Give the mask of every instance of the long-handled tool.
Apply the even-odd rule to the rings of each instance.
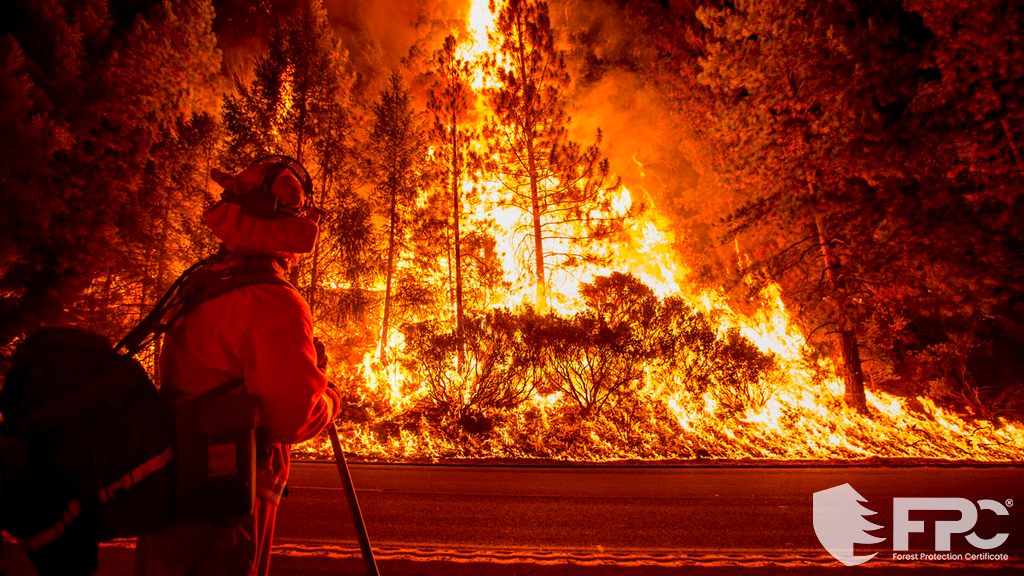
[[[341,482],[347,497],[349,507],[352,517],[366,570],[367,576],[380,576],[375,560],[352,481],[348,466],[341,447],[336,426],[333,421],[327,426]]]

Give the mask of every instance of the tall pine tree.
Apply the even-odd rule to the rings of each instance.
[[[386,252],[385,287],[379,346],[380,358],[385,362],[393,311],[396,271],[416,198],[422,184],[425,141],[411,102],[410,93],[398,73],[394,72],[373,108],[374,120],[368,151],[371,173],[376,175],[376,204],[386,219]]]
[[[159,161],[158,150],[170,140],[178,123],[209,105],[220,60],[212,30],[213,10],[209,0],[152,3],[142,13],[116,12],[104,1],[24,3],[17,12],[14,40],[26,57],[30,81],[37,89],[33,102],[40,120],[52,122],[55,138],[37,175],[50,174],[33,189],[45,201],[46,237],[22,244],[19,264],[9,270],[22,286],[17,301],[8,299],[4,304],[4,340],[40,321],[78,321],[117,335],[143,308],[149,278],[139,272],[145,265],[147,248],[141,240],[154,224],[144,217],[152,201],[144,186],[146,168]]]
[[[428,110],[434,115],[430,140],[438,145],[434,155],[437,160],[451,205],[450,232],[453,255],[451,259],[454,272],[454,299],[456,344],[459,364],[464,362],[464,293],[462,247],[463,242],[462,219],[463,187],[469,180],[468,176],[479,161],[472,148],[477,135],[471,127],[471,116],[475,99],[471,86],[474,71],[471,63],[458,55],[455,36],[449,35],[435,53],[431,62],[432,71],[435,77],[429,91]]]
[[[548,308],[548,283],[552,268],[571,265],[588,256],[581,244],[611,232],[620,224],[610,208],[611,192],[617,185],[608,186],[609,165],[600,155],[600,132],[594,145],[582,146],[568,138],[567,98],[571,80],[561,51],[557,49],[546,2],[534,0],[509,0],[498,10],[490,40],[496,51],[488,61],[489,71],[498,81],[485,91],[495,115],[487,128],[487,136],[498,157],[495,171],[506,191],[509,204],[520,209],[530,221],[526,226],[535,287],[535,305],[540,312]],[[569,247],[563,250],[553,249],[554,240]],[[497,3],[491,2],[492,12]]]
[[[866,410],[862,357],[865,322],[871,314],[871,287],[897,281],[883,263],[893,256],[890,243],[877,241],[872,231],[884,225],[885,215],[881,198],[899,184],[898,163],[907,151],[890,116],[891,108],[905,105],[904,77],[913,71],[914,58],[902,33],[898,2],[867,7],[845,0],[821,2],[742,2],[730,7],[699,12],[713,35],[708,43],[701,79],[707,87],[712,119],[707,148],[725,185],[739,194],[741,203],[730,219],[730,234],[741,237],[740,245],[750,250],[756,279],[780,281],[789,299],[819,334],[833,334],[848,405]]]
[[[315,318],[322,302],[334,313],[345,299],[324,287],[325,283],[345,284],[348,290],[358,291],[362,276],[351,264],[364,262],[369,240],[368,209],[354,193],[358,172],[356,156],[353,152],[348,96],[350,80],[346,72],[347,58],[328,20],[326,11],[321,0],[305,0],[291,17],[284,20],[273,30],[268,52],[257,60],[255,77],[248,87],[236,81],[236,94],[224,98],[223,116],[229,137],[228,164],[239,169],[256,157],[268,154],[287,154],[299,160],[312,174],[318,202],[326,212],[314,252],[292,271],[294,281],[302,286]]]

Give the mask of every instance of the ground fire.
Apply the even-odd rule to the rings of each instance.
[[[597,317],[606,330],[636,331],[635,338],[658,338],[628,301],[630,287],[644,293],[644,305],[667,309],[679,305],[704,318],[715,345],[683,351],[681,360],[663,347],[658,353],[608,351],[607,356],[636,354],[635,367],[610,359],[598,349],[623,347],[623,342],[594,340],[579,346],[590,349],[576,356],[520,324],[507,335],[525,348],[548,347],[524,373],[516,374],[515,357],[492,358],[499,343],[478,332],[478,348],[460,357],[442,338],[429,341],[449,356],[429,363],[397,333],[390,344],[409,360],[382,364],[378,353],[367,353],[354,380],[367,415],[347,424],[350,451],[382,459],[475,457],[518,458],[544,457],[594,460],[670,458],[852,459],[869,457],[1013,460],[1024,450],[1024,430],[1015,422],[970,421],[924,397],[904,398],[880,390],[866,392],[867,413],[844,405],[844,385],[831,358],[814,356],[799,329],[792,325],[778,284],[770,283],[758,293],[752,315],[733,312],[720,290],[687,291],[688,269],[677,261],[672,235],[658,225],[665,220],[644,190],[637,194],[621,185],[608,193],[608,213],[593,216],[624,220],[623,229],[613,237],[576,246],[570,240],[588,237],[579,224],[551,235],[562,243],[550,251],[562,254],[576,250],[583,261],[564,274],[553,273],[546,280],[547,303],[558,317]],[[527,303],[543,308],[533,297],[537,274],[522,257],[523,211],[505,200],[508,184],[480,170],[466,177],[459,202],[468,229],[491,228],[508,290],[491,307],[512,311]],[[470,83],[477,92],[497,82],[481,65],[489,55],[499,67],[514,66],[515,57],[495,47],[494,14],[482,0],[472,3],[468,33],[457,52],[476,73]],[[749,358],[720,368],[743,373],[739,380],[701,372],[697,364],[710,362],[685,356],[721,354],[737,336],[750,345]],[[624,274],[630,279],[603,295],[619,304],[591,301],[580,293]],[[449,411],[440,420],[458,431],[431,431],[431,404]],[[320,440],[298,448],[300,452],[325,457],[330,449]],[[503,330],[493,314],[480,323],[480,331]],[[607,363],[620,373],[605,380]],[[582,332],[572,332],[570,338],[587,339]],[[647,322],[674,322],[665,316]],[[473,436],[475,426],[488,432]],[[465,209],[471,197],[476,209]],[[711,384],[694,385],[705,377]],[[737,245],[736,258],[745,258]]]
[[[5,352],[36,323],[70,319],[114,336],[140,318],[181,270],[216,246],[195,224],[203,207],[215,200],[210,167],[239,167],[258,153],[287,153],[309,166],[324,215],[316,248],[291,270],[332,358],[330,374],[347,397],[338,425],[344,450],[370,460],[432,460],[465,458],[585,460],[854,460],[871,458],[1017,461],[1024,457],[1024,407],[1012,349],[1020,343],[1019,227],[1021,162],[1015,138],[1023,127],[1019,103],[1003,94],[1004,78],[980,77],[967,88],[952,81],[960,39],[999,57],[1017,87],[1024,77],[1011,53],[949,20],[942,1],[904,2],[898,16],[837,2],[819,13],[773,2],[759,8],[709,1],[692,10],[597,1],[476,0],[409,16],[413,47],[390,63],[380,44],[360,51],[358,37],[339,40],[339,11],[314,0],[275,16],[262,38],[228,39],[218,2],[192,1],[153,7],[133,23],[116,14],[17,14],[68,44],[68,54],[12,39],[4,45],[3,82],[21,151],[2,176],[26,189],[59,181],[62,195],[18,194],[15,205],[37,206],[33,218],[10,222],[0,263]],[[619,91],[636,91],[630,102],[659,125],[631,126],[607,102]],[[332,446],[323,437],[292,447],[297,457],[328,457]],[[792,38],[771,24],[781,13],[797,22]],[[857,73],[849,90],[815,80]],[[254,14],[223,2],[224,13],[240,22]],[[71,63],[93,67],[97,81],[71,72]],[[158,79],[140,72],[159,64],[168,72]],[[129,48],[124,55],[107,44],[113,35]],[[65,58],[67,66],[37,66]]]

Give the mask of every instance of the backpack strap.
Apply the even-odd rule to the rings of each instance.
[[[200,269],[224,257],[220,252],[197,262],[184,271],[172,284],[145,317],[124,336],[113,348],[116,353],[133,356],[150,344],[157,335],[161,333],[162,320],[175,305],[180,296],[182,290],[193,274]]]
[[[209,265],[197,271],[189,280],[182,292],[181,305],[174,315],[173,319],[168,322],[168,327],[179,318],[204,302],[236,289],[253,284],[274,284],[295,288],[283,275],[283,268],[277,264],[274,258],[267,256],[254,256],[220,264]]]
[[[158,337],[167,332],[174,323],[201,303],[241,287],[256,284],[275,284],[290,287],[297,290],[284,276],[284,268],[274,256],[260,255],[229,258],[229,254],[223,251],[198,262],[184,271],[142,321],[131,330],[114,348],[117,353],[133,356],[149,345]]]

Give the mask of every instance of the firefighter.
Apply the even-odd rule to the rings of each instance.
[[[232,289],[200,303],[177,321],[166,334],[160,360],[161,394],[173,404],[182,404],[239,377],[247,393],[259,401],[259,415],[255,504],[252,515],[203,521],[179,522],[142,535],[137,542],[136,575],[264,575],[268,573],[276,513],[289,473],[289,445],[315,437],[338,414],[338,392],[327,384],[326,357],[319,342],[314,339],[310,308],[293,286],[283,283],[255,283]],[[296,160],[282,156],[260,158],[235,177],[214,169],[211,177],[224,188],[223,199],[204,213],[204,222],[221,241],[224,257],[216,264],[223,269],[254,258],[266,260],[283,279],[298,254],[311,252],[317,237],[319,212],[313,203],[311,177]]]

